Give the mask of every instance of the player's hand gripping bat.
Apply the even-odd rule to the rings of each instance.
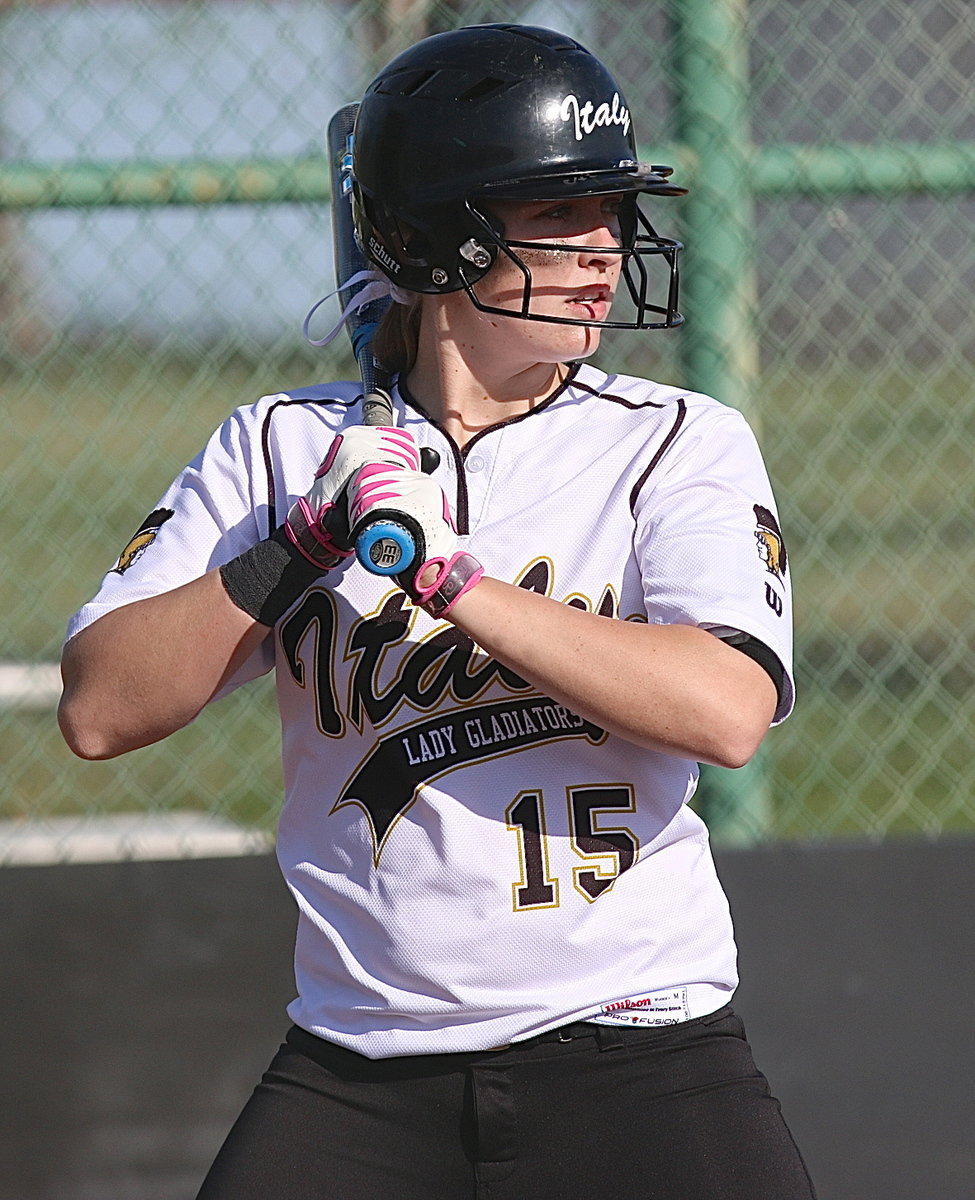
[[[327,150],[330,164],[332,226],[335,272],[343,311],[365,283],[342,286],[370,266],[356,239],[352,211],[352,138],[358,104],[350,104],[339,109],[330,120],[327,131]],[[393,426],[394,421],[392,401],[388,391],[388,379],[372,354],[372,340],[380,320],[391,301],[388,297],[371,301],[350,314],[346,321],[363,388],[362,424]],[[372,573],[391,576],[406,572],[415,558],[416,548],[410,530],[392,520],[378,520],[361,529],[356,537],[355,550],[359,562]],[[421,453],[422,469],[429,474],[436,469],[439,458],[434,451],[425,447]]]

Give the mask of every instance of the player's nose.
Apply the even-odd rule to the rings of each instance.
[[[604,270],[620,260],[615,248],[621,245],[618,227],[604,222],[590,231],[579,241],[578,252],[580,265],[602,267]]]

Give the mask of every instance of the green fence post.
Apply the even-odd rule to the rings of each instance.
[[[752,242],[753,219],[750,180],[751,150],[748,113],[749,80],[746,29],[747,0],[671,0],[675,48],[678,137],[696,163],[690,194],[682,204],[687,246],[681,303],[688,320],[680,335],[683,380],[690,388],[713,396],[746,412],[753,425],[757,425],[752,396],[758,369],[757,341],[754,327],[755,281]],[[770,814],[766,775],[760,756],[738,771],[704,767],[696,805],[717,840],[741,844],[757,840],[768,829]]]

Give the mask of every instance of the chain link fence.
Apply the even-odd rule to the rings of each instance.
[[[332,279],[320,143],[330,112],[359,94],[377,66],[421,35],[462,24],[506,19],[557,27],[587,43],[616,70],[634,112],[643,156],[677,163],[684,180],[706,182],[709,162],[677,136],[683,87],[674,35],[698,1],[608,0],[604,3],[384,0],[44,3],[0,2],[0,487],[3,625],[0,634],[0,863],[141,854],[212,854],[266,846],[279,805],[278,726],[267,680],[210,708],[189,730],[114,763],[81,764],[63,747],[55,725],[56,663],[67,616],[85,600],[176,472],[232,408],[266,393],[352,373],[346,349],[312,350],[299,335],[303,315]],[[975,448],[975,328],[968,313],[975,280],[975,12],[965,0],[719,0],[744,26],[749,264],[743,295],[755,299],[747,400],[778,492],[797,598],[798,712],[769,738],[761,768],[770,803],[759,837],[942,835],[975,828],[972,577],[975,566],[975,502],[968,472]],[[684,347],[703,304],[690,286],[685,330],[607,338],[601,361],[686,384]],[[684,275],[693,282],[697,252],[680,202],[671,202],[661,225],[688,240]],[[157,204],[161,178],[180,203]],[[226,192],[218,167],[238,163]],[[722,399],[743,402],[731,376]]]

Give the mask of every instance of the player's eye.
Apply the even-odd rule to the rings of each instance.
[[[566,204],[561,204],[548,208],[537,214],[537,219],[557,221],[567,219],[571,212],[570,206]]]

